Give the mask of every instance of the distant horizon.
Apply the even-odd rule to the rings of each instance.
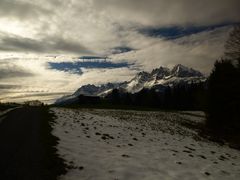
[[[19,101],[1,101],[1,99],[0,98],[0,102],[5,103],[15,103],[24,104],[25,102],[32,101],[40,101],[49,105],[52,104],[58,99],[62,97],[71,95],[77,90],[83,86],[88,85],[90,84],[84,84],[82,85],[81,85],[76,89],[70,92],[59,92],[51,94],[38,93],[40,94],[39,95],[40,99],[36,98],[33,98],[37,95],[30,95],[31,99],[26,98],[27,96],[28,95],[18,97],[12,97],[9,99],[20,99]],[[138,73],[143,72],[151,73],[152,71],[161,67],[167,68],[169,67],[160,66],[148,71],[140,71],[133,75],[129,80],[130,80],[135,77]],[[117,83],[126,82],[124,81],[121,81],[117,82],[108,82],[99,84],[95,84],[93,83],[89,85],[91,85],[100,86],[109,83]],[[57,97],[50,99],[41,99],[45,96],[52,95],[54,95],[52,94],[57,95]],[[173,69],[176,66],[181,65],[183,64],[177,64],[172,67]],[[203,75],[207,77],[209,75],[204,74]],[[194,68],[189,67],[188,68],[192,69]],[[21,101],[21,97],[23,97],[23,101],[22,99]],[[197,71],[198,71],[197,69],[193,69]],[[171,68],[168,69],[171,70]]]

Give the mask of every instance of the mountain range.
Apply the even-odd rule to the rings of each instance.
[[[118,83],[109,83],[98,86],[91,84],[86,85],[82,86],[75,92],[71,95],[65,96],[57,100],[55,104],[68,103],[75,102],[78,98],[79,95],[94,96],[105,96],[110,93],[111,93],[113,89],[118,89],[123,92],[136,93],[140,91],[145,88],[150,89],[154,89],[159,92],[164,91],[168,87],[173,87],[179,85],[186,85],[194,83],[198,83],[206,81],[206,77],[200,72],[191,68],[179,64],[170,69],[165,67],[161,67],[154,69],[150,73],[144,71],[140,72],[133,78],[129,81]]]

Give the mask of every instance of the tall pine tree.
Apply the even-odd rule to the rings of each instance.
[[[207,124],[212,128],[226,133],[231,132],[231,133],[236,132],[240,130],[240,28],[238,25],[230,34],[229,38],[225,46],[225,56],[222,60],[216,61],[214,68],[209,78],[208,89],[208,119]]]

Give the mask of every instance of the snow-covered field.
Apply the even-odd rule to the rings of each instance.
[[[191,180],[200,179],[234,179],[240,179],[240,151],[239,151],[204,140],[200,138],[194,129],[194,125],[199,124],[204,121],[204,114],[201,112],[149,112],[114,110],[99,110],[52,108],[51,110],[57,115],[56,122],[52,125],[54,129],[52,133],[60,139],[57,147],[59,155],[64,159],[68,165],[68,173],[59,178],[63,180],[77,180],[81,179],[104,180],[112,179],[113,180],[144,180],[150,180],[187,179]]]

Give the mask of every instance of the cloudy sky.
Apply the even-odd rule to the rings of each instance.
[[[161,66],[171,67],[179,63],[199,70],[207,75],[211,71],[214,61],[222,55],[224,44],[233,25],[240,22],[239,0],[134,0],[6,0],[0,0],[0,101],[15,101],[19,102],[27,100],[38,99],[49,102],[63,95],[70,94],[82,85],[87,84],[100,84],[108,82],[119,82],[131,79],[136,73],[143,70],[150,71],[154,68]]]

